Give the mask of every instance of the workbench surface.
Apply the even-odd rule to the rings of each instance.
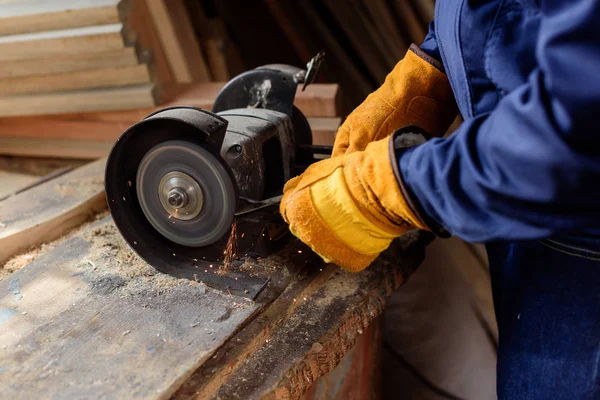
[[[0,392],[4,398],[133,398],[156,399],[213,398],[236,399],[301,397],[319,377],[334,369],[360,336],[383,310],[387,297],[406,280],[423,258],[424,248],[433,237],[424,232],[414,231],[400,239],[367,270],[356,274],[348,273],[333,265],[325,265],[301,243],[292,238],[284,249],[263,260],[248,261],[245,267],[248,273],[272,278],[268,287],[253,301],[215,290],[199,282],[176,279],[158,272],[139,259],[121,238],[102,202],[104,160],[84,166],[0,202],[0,267],[0,308]],[[29,251],[47,241],[52,243]]]

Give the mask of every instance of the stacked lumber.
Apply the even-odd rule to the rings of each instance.
[[[192,106],[210,110],[217,95],[225,83],[204,83],[202,84],[187,84],[166,86],[163,91],[165,100],[159,107],[148,107],[129,110],[75,113],[68,113],[40,116],[25,116],[10,118],[0,118],[0,154],[39,157],[54,157],[84,159],[93,159],[107,156],[114,142],[125,130],[157,109],[172,106]],[[303,91],[298,89],[295,104],[307,117],[313,132],[313,143],[319,145],[330,145],[340,124],[339,112],[340,94],[337,84],[312,84]]]
[[[40,114],[63,112],[110,110],[154,106],[156,102],[154,86],[148,57],[136,44],[135,36],[127,32],[127,20],[130,8],[128,0],[45,1],[41,0],[27,1],[23,0],[0,4],[0,116]]]

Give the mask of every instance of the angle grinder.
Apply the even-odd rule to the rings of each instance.
[[[282,64],[267,65],[243,73],[226,84],[216,98],[211,111],[190,107],[171,107],[156,111],[124,132],[114,144],[107,161],[105,183],[108,205],[117,228],[134,251],[154,268],[176,277],[193,279],[238,295],[254,298],[267,283],[267,279],[248,276],[244,271],[223,269],[224,264],[240,257],[265,257],[274,250],[286,235],[287,229],[277,211],[284,183],[315,161],[315,154],[331,151],[312,145],[312,133],[306,118],[294,104],[297,88],[313,82],[324,55],[320,53],[308,63],[306,70]]]

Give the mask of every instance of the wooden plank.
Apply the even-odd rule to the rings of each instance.
[[[292,14],[293,19],[311,21],[307,28],[311,29],[313,33],[319,37],[320,45],[327,49],[327,66],[323,66],[324,72],[328,69],[336,72],[330,72],[335,79],[339,79],[340,83],[351,89],[344,94],[345,106],[349,109],[351,103],[355,107],[359,104],[376,88],[356,67],[354,62],[349,56],[345,49],[343,49],[337,39],[333,36],[327,23],[322,17],[307,0],[301,0],[294,3],[290,3],[287,5],[294,7],[294,12],[299,14]],[[345,71],[341,75],[339,71]]]
[[[387,66],[384,58],[381,53],[377,50],[377,46],[369,36],[369,31],[365,27],[360,17],[360,10],[353,9],[354,2],[349,5],[335,0],[324,0],[324,2],[349,40],[350,44],[358,54],[362,62],[370,72],[371,76],[375,78],[377,82],[383,82],[389,70],[389,66]]]
[[[150,83],[151,79],[148,67],[144,64],[114,68],[108,68],[79,71],[73,71],[66,73],[10,78],[0,78],[0,95],[8,95],[32,93],[40,93],[87,89],[127,86]]]
[[[159,273],[138,259],[125,244],[110,221],[102,221],[62,244],[0,282],[0,340],[2,351],[0,390],[5,398],[110,398],[167,399],[195,369],[209,358],[249,318],[253,316],[262,304],[228,296],[195,282],[177,280]]]
[[[177,83],[208,82],[212,79],[203,57],[202,50],[195,34],[185,7],[183,0],[172,0],[167,3],[165,0],[145,0],[153,21],[172,73]]]
[[[27,131],[20,137],[0,137],[0,154],[22,156],[72,158],[83,159],[94,159],[104,157],[108,155],[116,139],[131,125],[138,121],[133,121],[128,124],[121,122],[104,122],[72,121],[45,119],[36,119],[34,124],[26,127]],[[340,122],[340,118],[308,118],[309,123],[313,129],[313,143],[317,145],[332,145]]]
[[[189,13],[190,19],[197,36],[201,42],[201,45],[206,55],[208,66],[212,79],[216,81],[228,81],[231,77],[227,62],[227,57],[225,53],[225,49],[228,44],[228,39],[226,33],[226,28],[222,20],[214,18],[209,19],[204,12],[203,6],[199,1],[189,0],[184,2]]]
[[[15,35],[0,37],[0,60],[15,60],[64,54],[117,50],[123,48],[126,44],[121,33],[123,24],[106,25],[54,31]]]
[[[10,78],[54,74],[58,74],[106,68],[123,68],[137,65],[139,62],[135,48],[130,47],[114,50],[98,52],[48,56],[42,58],[38,57],[20,60],[13,60],[0,62],[0,78]]]
[[[37,15],[70,10],[74,10],[96,8],[108,6],[115,6],[119,4],[121,0],[79,0],[75,1],[69,0],[54,0],[50,1],[44,0],[3,0],[0,4],[0,18],[10,18],[31,15]]]
[[[152,64],[154,67],[157,79],[161,83],[172,83],[176,82],[175,78],[170,70],[166,56],[161,44],[148,9],[146,4],[146,0],[132,0],[131,11],[128,15],[127,20],[127,24],[130,29],[136,33],[138,41],[141,47],[145,49],[151,53]]]
[[[294,26],[295,19],[293,13],[285,3],[275,0],[265,0],[267,7],[286,37],[292,45],[301,59],[307,60],[311,59],[314,55],[306,42],[307,35],[304,28],[300,27]]]
[[[396,14],[402,25],[406,30],[412,43],[419,44],[422,42],[425,37],[426,33],[425,27],[416,14],[410,3],[405,0],[396,0],[392,3],[395,5]]]
[[[435,4],[434,0],[412,0],[412,3],[423,24],[429,24],[434,18]]]
[[[341,97],[338,84],[314,84],[307,87],[305,91],[298,89],[295,100],[295,105],[308,117],[334,117],[339,116]],[[186,105],[211,110],[214,100],[225,84],[221,83],[205,83],[207,84],[183,85],[164,85],[162,89],[162,100],[159,108],[181,105]],[[128,111],[120,111],[96,113],[92,112],[74,115],[72,114],[85,110],[63,111],[55,110],[50,107],[39,109],[40,104],[36,104],[37,109],[25,110],[25,115],[61,114],[72,113],[57,118],[75,120],[81,119],[95,121],[117,121],[129,123],[138,121],[157,109],[140,106],[134,111],[130,106]],[[5,135],[2,127],[11,124],[11,119],[0,119],[0,136]],[[123,100],[117,100],[117,105],[134,95],[126,93],[129,89],[123,88]],[[103,95],[99,94],[92,96],[91,90],[83,94],[99,101]],[[33,123],[28,119],[15,119],[16,125]],[[66,104],[61,107],[78,108],[77,104]],[[135,96],[144,96],[141,86]],[[18,116],[21,111],[13,109],[12,116]],[[11,110],[6,111],[0,106],[0,114]],[[59,104],[55,104],[53,108],[59,108]],[[0,105],[2,104],[2,98],[0,98]]]
[[[355,345],[345,354],[338,365],[331,371],[317,379],[314,383],[301,398],[301,400],[342,399],[380,399],[382,390],[381,381],[381,374],[384,369],[381,360],[383,346],[382,339],[383,322],[381,317],[377,317],[358,338]]]
[[[0,36],[34,32],[38,32],[108,24],[120,23],[125,4],[119,0],[91,1],[46,1],[23,2],[0,5]]]
[[[6,196],[31,184],[39,179],[38,177],[32,175],[6,171],[0,170],[0,201]]]
[[[0,97],[0,116],[6,117],[10,116],[43,115],[92,111],[124,110],[154,107],[156,103],[153,84],[140,85],[117,88],[109,88],[82,90],[65,92],[34,94],[28,94]]]
[[[0,203],[0,264],[17,254],[31,248],[58,238],[68,230],[79,225],[94,213],[106,208],[103,180],[105,164],[105,160],[99,160],[60,177],[12,197]]]
[[[308,118],[310,124],[313,136],[313,144],[316,145],[332,146],[334,143],[336,134],[339,127],[341,123],[341,118],[320,118],[317,117],[313,118]]]
[[[374,27],[380,33],[380,38],[377,42],[381,44],[386,48],[388,53],[393,56],[392,67],[401,59],[408,48],[410,44],[402,34],[398,28],[397,24],[392,16],[393,10],[385,0],[362,0],[361,2],[366,8]]]
[[[280,399],[299,398],[317,379],[335,368],[360,336],[383,311],[387,298],[406,281],[424,257],[424,246],[432,240],[432,235],[421,231],[414,231],[399,239],[369,268],[359,273],[347,273],[335,265],[307,268],[302,277],[293,283],[266,309],[237,335],[233,337],[181,387],[174,399],[198,398],[249,399]]]
[[[19,156],[40,157],[52,157],[82,159],[95,159],[107,156],[112,148],[114,142],[100,141],[84,141],[33,139],[9,138],[0,138],[0,154]]]

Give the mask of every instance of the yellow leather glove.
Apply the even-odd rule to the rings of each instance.
[[[355,272],[364,269],[383,251],[390,245],[393,239],[416,227],[423,229],[427,229],[411,209],[403,194],[391,164],[396,157],[390,157],[390,151],[394,153],[393,139],[386,138],[367,145],[365,151],[358,151],[314,163],[301,175],[291,180],[285,185],[280,210],[292,233],[310,247],[327,262],[332,262],[347,270]]]
[[[336,157],[349,152],[364,150],[368,143],[387,137],[400,128],[411,125],[420,127],[431,136],[443,136],[458,113],[458,110],[449,81],[440,64],[413,44],[404,57],[387,77],[382,86],[368,96],[346,119],[337,131],[332,157]]]

